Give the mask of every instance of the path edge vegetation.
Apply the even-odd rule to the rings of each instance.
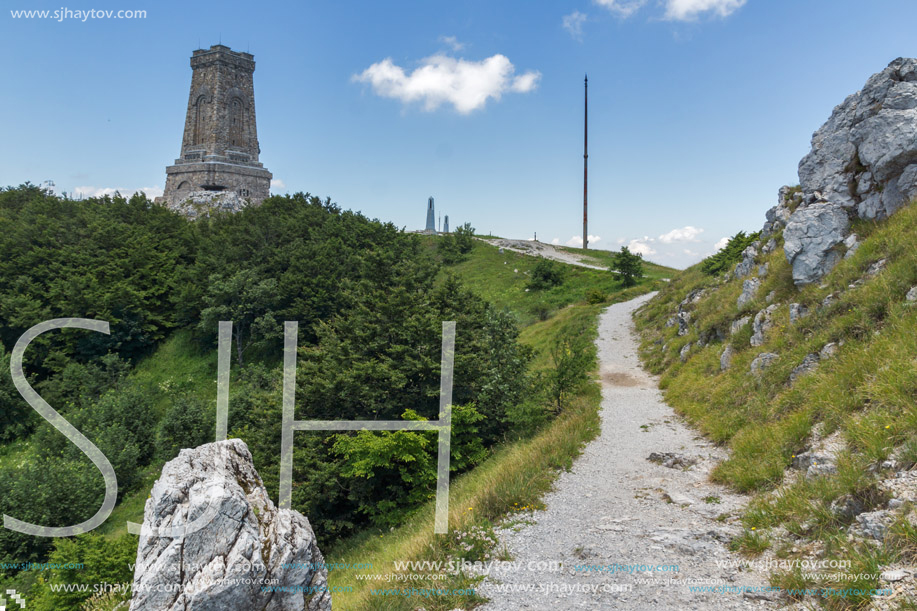
[[[395,570],[395,561],[442,562],[444,566],[451,560],[482,561],[509,560],[506,550],[501,548],[494,532],[494,525],[525,524],[530,511],[544,508],[542,500],[562,471],[569,470],[587,443],[600,433],[601,388],[598,375],[598,360],[595,346],[599,316],[610,305],[627,301],[662,287],[661,279],[644,280],[636,286],[614,293],[600,304],[580,303],[569,305],[547,320],[534,323],[523,330],[519,340],[537,350],[532,367],[546,369],[552,367],[550,349],[565,338],[578,337],[588,341],[588,380],[569,397],[563,410],[531,437],[506,443],[481,465],[452,481],[450,490],[449,535],[433,535],[433,501],[421,508],[405,523],[389,531],[365,532],[326,554],[326,563],[344,566],[370,562],[373,568],[362,570],[330,570],[329,576],[335,607],[347,609],[390,610],[415,610],[419,602],[427,611],[446,611],[457,608],[469,609],[487,601],[476,594],[413,596],[382,594],[384,590],[409,589],[472,590],[481,579],[466,573],[430,570]],[[360,574],[399,574],[404,581],[365,581],[356,576]]]

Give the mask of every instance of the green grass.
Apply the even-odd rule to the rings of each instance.
[[[532,437],[504,444],[483,464],[452,482],[450,489],[450,535],[434,536],[432,532],[433,503],[419,509],[409,521],[390,532],[363,533],[326,552],[328,562],[372,562],[372,573],[394,573],[394,560],[443,560],[451,556],[483,561],[456,544],[456,538],[475,529],[489,533],[493,523],[523,508],[539,507],[542,495],[549,490],[560,469],[568,469],[585,444],[599,433],[600,386],[595,382],[589,383],[563,412]],[[633,288],[623,289],[611,273],[564,265],[567,274],[563,285],[542,293],[524,292],[528,272],[539,259],[498,249],[478,242],[468,260],[443,271],[459,276],[467,286],[495,304],[516,311],[523,326],[519,341],[534,348],[533,371],[551,367],[550,348],[559,337],[582,336],[592,341],[596,336],[598,315],[608,304],[624,301],[659,287],[662,283],[657,278],[672,270],[653,266],[652,278]],[[349,609],[416,610],[418,601],[398,596],[372,596],[372,587],[399,587],[394,583],[370,583],[357,579],[353,571],[332,571],[328,577],[332,587],[353,588],[351,592],[334,592],[334,606]],[[477,605],[481,600],[462,596],[435,596],[422,601],[427,610],[447,610]],[[435,583],[437,588],[473,588],[476,581],[461,574]],[[553,314],[542,322],[526,312],[538,301],[550,302]],[[584,304],[586,291],[597,286],[610,295],[605,304]],[[484,545],[477,553],[495,557],[501,551]],[[428,584],[417,581],[408,583],[420,588]],[[593,352],[593,375],[598,369]]]
[[[447,556],[464,557],[472,561],[486,559],[475,557],[463,548],[457,550],[455,538],[476,528],[488,531],[494,522],[523,508],[539,507],[542,495],[549,490],[560,469],[568,469],[584,444],[598,435],[601,394],[597,384],[591,383],[575,398],[570,406],[532,438],[506,444],[483,464],[452,482],[450,488],[450,535],[435,536],[432,531],[433,503],[429,503],[415,513],[412,519],[390,532],[363,534],[328,552],[325,558],[330,562],[372,562],[372,573],[395,573],[393,561],[410,560],[444,560]],[[534,368],[546,366],[544,351],[553,337],[570,332],[582,333],[589,338],[595,338],[599,306],[568,307],[551,320],[534,324],[525,330],[522,340],[535,348],[538,353]],[[336,592],[333,599],[336,607],[348,609],[416,609],[416,600],[398,596],[372,596],[369,583],[357,579],[353,571],[332,571],[328,577],[333,587],[353,587],[353,592]],[[462,608],[480,601],[463,596],[437,596],[424,600],[424,607],[431,610]],[[459,574],[444,582],[434,582],[437,588],[474,588],[474,580]],[[479,553],[494,555],[500,552],[485,546]],[[397,587],[396,584],[373,583],[373,587]],[[424,582],[407,582],[417,587],[425,586]]]
[[[131,383],[139,384],[155,397],[154,408],[160,417],[165,413],[175,392],[187,393],[206,401],[215,402],[217,383],[217,351],[215,347],[210,350],[203,351],[192,341],[190,331],[184,330],[175,333],[158,347],[153,354],[139,362],[130,375]]]
[[[586,249],[563,246],[554,246],[558,250],[572,254],[577,255],[582,263],[607,267],[611,265],[617,252],[599,249]],[[677,273],[677,270],[647,261],[644,261],[644,273],[645,277],[652,279],[670,278]]]
[[[558,263],[564,270],[564,280],[561,285],[547,290],[527,290],[531,271],[541,258],[504,250],[501,254],[498,248],[477,240],[469,259],[452,266],[445,266],[441,272],[442,278],[451,273],[460,278],[464,284],[499,308],[509,308],[516,313],[522,326],[526,326],[570,304],[586,302],[586,293],[591,289],[597,289],[610,296],[623,290],[615,274],[605,270],[599,270]],[[652,282],[654,287],[660,288],[665,284],[660,280],[674,274],[675,270],[649,263],[644,264],[646,279]]]
[[[464,556],[498,557],[502,551],[493,548],[492,524],[520,510],[537,507],[560,470],[569,468],[585,443],[598,434],[601,395],[598,383],[588,383],[561,413],[530,436],[505,443],[481,466],[451,482],[449,536],[432,535],[433,502],[416,510],[405,523],[391,531],[366,531],[325,551],[328,562],[373,562],[373,573],[393,572],[393,560],[436,559]],[[534,348],[533,370],[551,367],[550,348],[558,337],[581,336],[591,340],[596,336],[598,315],[608,304],[624,301],[664,285],[659,279],[674,271],[648,264],[648,278],[636,286],[624,290],[611,272],[565,265],[564,284],[547,291],[525,291],[529,273],[539,259],[510,253],[477,241],[468,261],[444,269],[442,278],[451,273],[460,277],[470,288],[497,305],[515,312],[522,328],[520,341]],[[190,331],[179,331],[161,344],[153,354],[139,362],[129,376],[129,383],[139,385],[153,397],[153,409],[162,417],[176,393],[189,393],[210,404],[216,399],[216,348],[202,351],[192,341]],[[333,586],[352,586],[353,593],[334,593],[335,607],[347,609],[415,609],[417,601],[406,597],[369,595],[369,585],[386,586],[357,580],[352,572],[332,571],[329,578]],[[142,522],[145,503],[163,465],[159,461],[144,469],[139,486],[124,496],[98,532],[112,539],[125,535],[127,521]],[[473,597],[434,597],[423,602],[426,609],[453,609],[479,603],[481,599]],[[434,584],[439,588],[473,587],[475,582],[462,574]],[[604,304],[586,304],[586,292],[597,287],[608,295]],[[6,449],[0,461],[12,461],[29,448],[26,444]],[[474,538],[473,552],[463,547]],[[537,309],[546,304],[547,311]]]
[[[697,265],[677,275],[660,295],[637,313],[637,323],[642,335],[641,355],[648,369],[660,374],[666,400],[712,440],[730,447],[730,457],[713,471],[713,480],[756,495],[745,515],[746,535],[736,544],[749,553],[761,546],[761,530],[782,527],[803,540],[826,545],[829,558],[849,559],[866,568],[907,553],[908,543],[872,551],[846,539],[847,524],[829,509],[832,502],[847,494],[859,500],[869,510],[883,507],[888,498],[877,490],[876,481],[887,476],[873,467],[898,451],[906,467],[917,458],[917,305],[906,302],[905,293],[917,283],[917,205],[911,205],[881,223],[858,221],[854,229],[864,240],[856,254],[843,261],[820,283],[796,289],[782,249],[764,258],[770,268],[755,299],[741,310],[735,306],[742,280],[725,282],[703,275]],[[846,449],[837,458],[837,474],[783,484],[794,455],[807,449],[817,423],[825,435],[839,432]],[[744,315],[753,315],[767,306],[766,296],[771,293],[778,308],[774,315],[775,325],[760,348],[749,346],[750,328],[727,338],[730,323]],[[677,337],[677,326],[664,326],[686,295],[699,287],[709,291],[692,309],[692,328],[685,337]],[[822,361],[814,372],[790,383],[790,373],[809,354],[818,352],[830,341],[841,345],[834,357]],[[779,354],[778,360],[758,377],[748,372],[751,361],[763,351]],[[788,324],[788,305],[795,302],[808,306],[810,315],[793,325]],[[720,371],[720,356],[728,343],[736,350],[730,369]],[[886,268],[873,278],[864,278],[866,270],[879,259],[887,259]],[[865,601],[828,599],[828,608],[853,608]],[[876,587],[865,582],[842,582],[831,587]],[[679,357],[680,349],[690,342],[693,349],[684,363]],[[789,583],[798,582],[798,575],[784,574],[774,578]],[[828,294],[836,296],[831,305],[821,306]]]

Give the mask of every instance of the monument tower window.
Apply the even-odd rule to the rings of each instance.
[[[243,106],[242,101],[238,98],[233,98],[230,104],[230,144],[233,146],[242,146],[243,142]]]
[[[205,120],[203,107],[206,102],[206,95],[200,95],[195,102],[192,144],[197,145],[204,143]]]

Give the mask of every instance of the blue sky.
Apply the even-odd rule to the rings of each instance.
[[[219,42],[256,55],[255,90],[262,161],[278,181],[273,192],[308,191],[408,229],[423,228],[427,196],[434,195],[439,213],[496,235],[575,243],[582,233],[582,78],[587,71],[590,79],[590,231],[593,247],[616,249],[628,243],[654,261],[682,268],[712,252],[722,237],[759,228],[781,185],[795,184],[798,160],[808,151],[811,135],[828,117],[833,107],[896,57],[913,55],[917,5],[911,0],[880,0],[866,4],[849,0],[658,0],[329,2],[175,2],[134,0],[52,3],[35,0],[5,0],[0,22],[2,60],[0,185],[55,180],[58,191],[162,190],[165,167],[178,156],[191,75],[190,51]],[[146,10],[143,19],[14,19],[11,10]]]

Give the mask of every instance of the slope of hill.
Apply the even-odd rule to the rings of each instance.
[[[590,262],[591,267],[556,262],[556,269],[562,270],[563,281],[560,285],[542,290],[532,290],[530,286],[534,269],[545,254],[535,251],[525,253],[475,240],[471,258],[444,269],[444,273],[454,273],[468,286],[484,298],[498,307],[507,307],[514,311],[523,326],[547,317],[557,310],[570,304],[585,301],[589,293],[611,295],[620,291],[620,282],[608,269],[613,254],[605,251],[585,251],[597,257]],[[651,282],[670,277],[674,273],[673,269],[649,262],[643,262],[644,277]]]
[[[476,241],[466,260],[442,268],[440,283],[452,276],[493,303],[513,313],[522,327],[519,340],[534,351],[530,369],[538,384],[554,385],[561,369],[566,376],[578,369],[585,376],[570,388],[562,402],[545,404],[544,395],[538,402],[520,406],[515,434],[479,467],[453,481],[450,497],[450,535],[434,536],[432,532],[433,502],[419,509],[408,521],[390,531],[365,532],[330,551],[326,558],[343,566],[371,562],[372,571],[331,571],[329,581],[335,589],[335,605],[350,609],[417,609],[417,601],[397,593],[414,586],[426,609],[467,608],[483,601],[479,596],[461,593],[472,589],[481,577],[458,571],[442,580],[443,572],[426,565],[410,569],[403,564],[408,561],[447,563],[457,557],[472,563],[504,559],[492,527],[497,521],[540,504],[540,499],[550,488],[560,469],[568,468],[586,443],[598,434],[601,394],[597,380],[597,362],[593,342],[597,333],[598,316],[607,304],[621,302],[660,288],[675,270],[652,264],[646,266],[646,277],[637,286],[624,289],[613,273],[558,263],[564,279],[561,285],[546,289],[525,291],[541,257],[516,253]],[[565,347],[582,356],[576,366],[566,360],[558,361],[558,347]],[[591,288],[606,296],[598,303],[588,303],[585,296]],[[372,574],[402,576],[403,582],[374,581]],[[552,305],[536,317],[532,310],[545,301]],[[429,248],[435,248],[437,238],[426,238]]]
[[[456,320],[463,338],[456,355],[454,455],[455,507],[478,506],[480,514],[455,510],[453,524],[480,525],[514,507],[504,500],[533,504],[551,481],[554,467],[565,465],[594,430],[597,400],[588,373],[594,362],[589,342],[602,303],[653,289],[652,278],[624,291],[610,272],[550,269],[550,283],[526,289],[538,260],[512,255],[513,261],[482,243],[456,264],[444,265],[434,244],[308,196],[277,197],[239,213],[190,223],[140,197],[71,202],[26,185],[0,191],[0,222],[6,251],[0,305],[5,317],[0,328],[0,440],[0,508],[6,514],[48,525],[63,525],[90,516],[102,502],[101,478],[87,458],[36,416],[14,391],[9,376],[9,348],[24,329],[49,317],[78,315],[112,321],[112,335],[101,342],[67,330],[32,343],[25,367],[38,391],[110,458],[119,480],[119,500],[112,514],[99,530],[73,538],[45,539],[1,531],[2,587],[28,593],[30,609],[111,609],[127,595],[137,538],[126,533],[125,521],[140,522],[148,493],[162,466],[180,450],[213,439],[216,376],[213,331],[218,320],[234,321],[229,434],[247,441],[268,489],[276,495],[279,457],[281,386],[279,330],[282,320],[301,320],[297,403],[326,419],[434,417],[437,407],[440,320]],[[435,486],[435,447],[423,432],[386,435],[298,435],[296,442],[293,502],[310,520],[334,557],[402,524],[406,532],[428,537],[427,527],[412,530]],[[20,568],[25,562],[76,563],[82,568],[35,571]],[[87,602],[95,583],[123,584],[121,589]],[[83,591],[59,589],[65,584],[87,585]]]
[[[891,588],[895,593],[883,608],[915,608],[917,550],[917,318],[917,206],[912,204],[885,221],[856,221],[853,229],[862,242],[818,283],[796,288],[779,231],[770,252],[749,258],[724,276],[705,275],[702,263],[683,272],[636,316],[643,335],[642,356],[649,369],[659,374],[667,401],[710,438],[731,448],[731,456],[714,470],[713,479],[756,495],[743,517],[746,531],[733,545],[758,559],[781,562],[772,583],[785,588],[848,588],[849,595],[792,596],[832,608],[857,608],[872,601],[875,588]]]

